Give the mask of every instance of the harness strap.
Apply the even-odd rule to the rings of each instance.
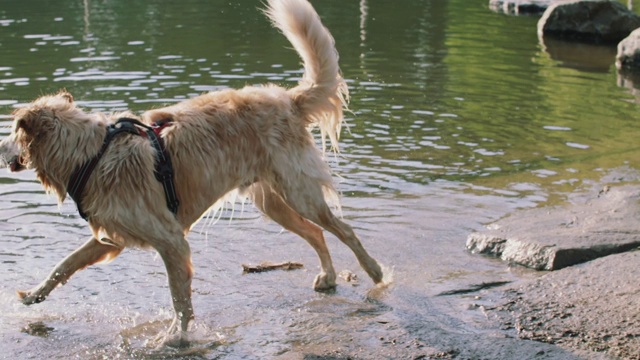
[[[160,131],[165,127],[170,124],[171,120],[167,119],[161,120],[149,126],[135,119],[127,118],[121,118],[114,124],[108,125],[106,135],[102,146],[96,155],[91,159],[75,169],[70,178],[68,185],[68,193],[77,205],[78,212],[83,219],[88,220],[88,215],[81,209],[81,202],[84,190],[91,175],[107,148],[112,139],[117,135],[124,132],[136,135],[142,135],[148,138],[156,151],[155,169],[154,174],[157,180],[161,182],[163,186],[168,207],[176,215],[179,204],[175,190],[175,185],[173,179],[173,170],[170,158],[165,148],[163,140],[159,135]]]
[[[170,156],[167,152],[162,137],[159,136],[161,130],[171,123],[171,119],[165,119],[153,123],[151,129],[147,129],[146,133],[152,145],[156,150],[156,164],[154,174],[157,180],[162,183],[168,208],[175,214],[177,214],[179,203],[175,189],[174,178],[174,174]]]

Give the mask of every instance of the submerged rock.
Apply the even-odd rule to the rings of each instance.
[[[467,249],[474,253],[485,254],[498,257],[505,261],[540,270],[555,270],[592,260],[599,257],[631,250],[640,246],[640,228],[637,223],[640,213],[640,187],[628,185],[601,192],[594,198],[585,203],[575,204],[567,207],[537,208],[518,212],[491,225],[487,231],[470,234],[467,240]]]
[[[597,43],[616,44],[627,36],[634,30],[640,27],[640,17],[629,10],[619,2],[611,1],[592,1],[579,0],[566,2],[556,3],[548,7],[538,23],[538,36],[551,36],[564,39]]]
[[[21,331],[22,332],[34,336],[44,337],[48,337],[52,331],[56,330],[55,329],[46,325],[45,323],[41,321],[31,323],[27,324]]]
[[[616,66],[620,69],[636,69],[640,70],[640,27],[632,32],[629,36],[622,40],[618,45],[616,59]]]

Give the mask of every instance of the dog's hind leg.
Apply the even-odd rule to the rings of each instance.
[[[316,221],[324,228],[335,235],[353,251],[360,264],[367,273],[376,284],[382,283],[383,279],[383,273],[381,268],[377,261],[369,255],[356,235],[351,226],[345,223],[332,214],[329,208],[325,204],[325,209],[321,209],[317,216],[310,214],[310,219],[315,222]]]
[[[282,192],[282,197],[292,209],[307,219],[319,225],[336,236],[353,251],[360,264],[363,268],[376,284],[382,283],[383,279],[383,273],[380,266],[375,259],[370,256],[363,246],[353,230],[350,226],[337,218],[331,211],[324,198],[323,192],[320,183],[316,180],[301,174],[297,182],[289,182],[279,185]]]
[[[320,291],[335,288],[336,284],[336,275],[326,243],[320,228],[307,220],[286,204],[284,200],[267,185],[259,183],[256,183],[249,188],[252,200],[257,207],[270,218],[288,230],[300,236],[308,242],[316,251],[320,261],[321,271],[315,278],[313,286],[315,290]]]
[[[28,305],[44,301],[51,291],[61,284],[65,284],[68,280],[75,272],[93,264],[104,261],[108,261],[116,257],[123,249],[112,244],[101,242],[92,237],[86,243],[69,255],[59,263],[56,266],[45,280],[40,284],[34,288],[28,291],[18,291],[17,293],[24,304]]]

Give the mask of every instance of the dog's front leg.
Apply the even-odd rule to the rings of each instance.
[[[175,347],[180,347],[188,345],[187,333],[189,322],[194,319],[191,297],[191,283],[193,275],[193,271],[190,248],[188,242],[183,238],[177,244],[171,243],[166,243],[162,246],[156,247],[162,258],[167,270],[169,285],[175,313],[175,318],[168,332],[163,341],[164,345]]]
[[[40,284],[34,288],[28,291],[16,291],[24,305],[28,305],[44,301],[51,291],[58,286],[65,283],[75,272],[98,262],[110,260],[118,255],[123,249],[111,244],[103,243],[92,237],[86,243],[69,255],[59,263],[56,266],[46,279]]]

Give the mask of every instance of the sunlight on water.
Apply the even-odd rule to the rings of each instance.
[[[337,269],[355,277],[341,280],[335,293],[315,293],[310,288],[320,266],[309,245],[265,219],[250,205],[203,219],[189,236],[195,264],[193,346],[184,350],[160,349],[155,338],[168,328],[172,314],[164,267],[156,253],[128,250],[109,265],[91,267],[77,274],[42,304],[26,307],[19,303],[13,291],[37,285],[56,263],[89,237],[89,231],[70,200],[59,206],[54,196],[45,194],[32,172],[0,173],[0,332],[6,357],[55,358],[275,358],[279,356],[340,355],[340,348],[353,355],[365,347],[378,350],[388,358],[411,358],[421,348],[451,343],[487,346],[495,341],[467,321],[477,315],[459,311],[438,293],[474,283],[517,280],[519,275],[504,264],[465,253],[464,244],[467,234],[514,210],[562,200],[567,192],[585,189],[619,165],[634,169],[640,155],[637,89],[614,70],[608,51],[599,49],[597,63],[585,63],[571,53],[546,52],[563,46],[555,43],[540,44],[535,33],[536,18],[507,16],[490,12],[482,0],[375,2],[314,1],[335,39],[351,98],[339,157],[329,159],[342,193],[344,221],[352,224],[367,249],[385,265],[385,287],[375,288],[347,248],[331,236],[326,236]],[[298,58],[281,34],[272,29],[252,1],[212,3],[200,0],[177,2],[84,2],[55,3],[39,0],[29,6],[7,2],[0,11],[0,43],[4,52],[0,72],[0,136],[7,136],[11,130],[11,112],[41,95],[66,88],[84,110],[108,112],[130,110],[137,112],[172,104],[205,92],[270,82],[293,87],[302,75]],[[268,261],[302,261],[304,270],[242,275],[241,264]],[[413,345],[418,338],[429,345]]]

